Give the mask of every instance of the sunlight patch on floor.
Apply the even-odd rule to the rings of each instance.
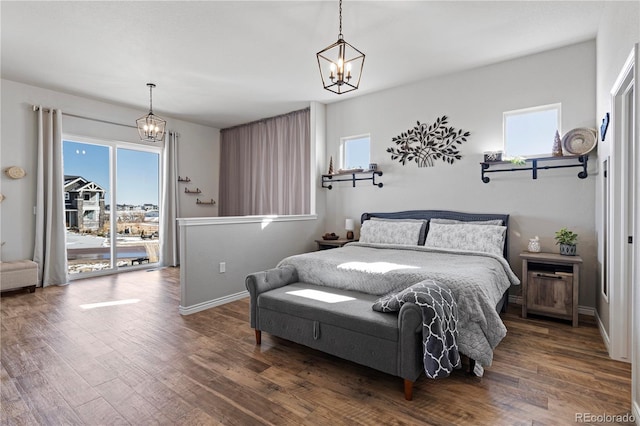
[[[127,299],[123,300],[105,302],[102,302],[89,304],[85,304],[79,305],[81,308],[86,310],[89,309],[114,306],[129,304],[138,303],[141,299]]]

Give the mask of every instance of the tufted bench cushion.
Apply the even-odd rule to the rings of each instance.
[[[20,288],[26,288],[31,292],[35,291],[35,288],[38,282],[38,267],[37,263],[31,260],[19,260],[21,261],[0,262],[0,291],[12,290]]]

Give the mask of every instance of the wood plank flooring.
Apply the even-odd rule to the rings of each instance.
[[[1,425],[117,424],[240,425],[423,425],[562,425],[575,423],[577,413],[623,415],[630,412],[630,365],[610,360],[592,318],[581,317],[580,327],[572,328],[568,323],[540,318],[523,320],[516,305],[503,315],[509,333],[496,350],[494,362],[482,378],[470,377],[458,370],[449,378],[433,381],[421,377],[415,385],[413,401],[404,401],[402,380],[271,336],[263,332],[262,346],[256,346],[248,315],[248,298],[188,316],[179,315],[179,269],[165,268],[76,281],[68,286],[39,289],[33,294],[22,292],[4,294],[0,300],[1,362]],[[117,301],[128,303],[83,309],[83,305]]]

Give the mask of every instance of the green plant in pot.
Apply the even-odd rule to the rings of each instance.
[[[572,256],[576,255],[576,242],[579,235],[571,231],[566,228],[563,228],[555,233],[555,237],[556,243],[560,245],[560,255],[568,255]]]

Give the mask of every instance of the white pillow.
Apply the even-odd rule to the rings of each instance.
[[[425,221],[408,221],[374,220],[367,220],[361,225],[359,242],[382,244],[418,245],[421,229]]]
[[[426,238],[425,246],[429,247],[440,248],[477,251],[494,254],[499,256],[503,255],[504,242],[506,230],[506,226],[488,225],[481,226],[470,224],[444,224],[432,223]]]

